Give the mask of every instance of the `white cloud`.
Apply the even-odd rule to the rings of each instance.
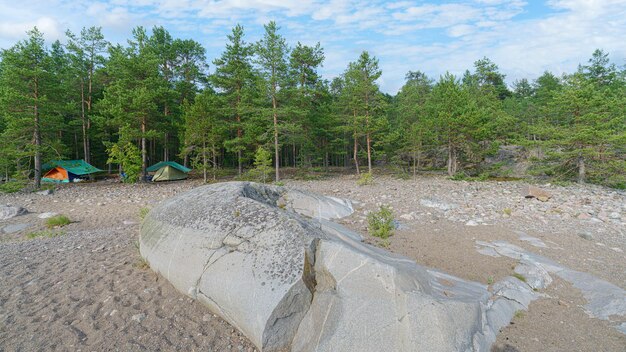
[[[274,18],[282,28],[281,33],[293,44],[298,41],[311,45],[319,41],[325,49],[326,59],[323,72],[328,79],[343,72],[348,62],[356,60],[361,50],[368,50],[379,58],[383,74],[380,82],[383,90],[394,93],[403,83],[407,70],[423,70],[435,78],[447,70],[460,74],[478,59],[487,56],[497,63],[511,81],[524,76],[534,78],[547,69],[558,73],[574,70],[579,62],[585,62],[595,48],[602,48],[612,53],[621,65],[626,54],[622,39],[626,37],[626,0],[546,0],[547,10],[543,13],[533,13],[521,20],[519,15],[528,11],[525,0],[451,0],[447,2],[415,0],[392,2],[381,0],[74,0],[22,0],[18,6],[5,0],[0,0],[0,13],[4,16],[0,26],[0,48],[6,48],[25,37],[25,32],[36,25],[44,32],[48,40],[61,39],[66,28],[78,33],[83,26],[101,25],[107,39],[113,42],[125,42],[134,26],[164,25],[174,35],[197,40],[207,47],[209,61],[221,53],[225,43],[225,36],[237,22],[246,27],[246,41],[253,42],[262,35],[262,24]]]

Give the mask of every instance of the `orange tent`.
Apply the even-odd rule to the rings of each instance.
[[[54,180],[58,182],[61,182],[69,179],[69,176],[67,170],[63,168],[59,167],[54,167],[54,168],[47,172],[44,176],[46,178]]]

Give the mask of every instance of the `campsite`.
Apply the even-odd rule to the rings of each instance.
[[[22,206],[30,212],[5,221],[1,225],[30,224],[25,230],[1,235],[0,252],[2,305],[0,339],[5,350],[32,349],[101,349],[103,345],[120,350],[188,350],[206,348],[218,351],[252,351],[257,349],[245,336],[202,305],[176,290],[172,285],[146,267],[136,248],[143,214],[163,201],[201,185],[201,180],[191,179],[185,181],[128,185],[106,181],[61,185],[50,195],[26,194],[0,195],[0,203]],[[523,197],[525,183],[495,181],[479,183],[456,182],[437,177],[423,177],[416,181],[382,177],[374,185],[358,186],[353,176],[340,176],[313,181],[286,180],[286,186],[359,201],[354,213],[340,223],[364,235],[367,243],[380,247],[380,239],[367,235],[367,212],[377,209],[379,204],[389,204],[401,226],[390,238],[388,250],[407,256],[420,263],[463,278],[488,285],[514,273],[510,266],[517,262],[511,258],[486,256],[477,252],[476,243],[504,240],[536,253],[545,255],[565,266],[617,284],[625,282],[624,243],[620,234],[621,220],[609,220],[610,209],[624,214],[624,195],[593,186],[579,187],[544,186],[554,197],[545,203]],[[591,318],[586,311],[587,298],[569,282],[553,275],[554,282],[540,293],[546,296],[535,301],[498,335],[493,351],[592,351],[622,351],[626,339],[614,326],[620,321]],[[27,240],[27,234],[48,230],[38,216],[50,212],[68,215],[72,224],[51,231],[63,235]],[[596,213],[603,221],[576,215],[591,209],[607,211]],[[442,204],[463,204],[462,208],[441,211]],[[547,247],[537,247],[529,241],[530,236],[540,240]],[[483,219],[477,226],[466,225],[470,220]],[[501,211],[508,208],[512,210],[511,217]]]
[[[439,352],[626,352],[626,46],[626,0],[598,1],[560,0],[256,1],[74,1],[1,3],[0,46],[0,351]]]

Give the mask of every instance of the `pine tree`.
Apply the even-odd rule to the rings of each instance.
[[[91,162],[90,131],[92,123],[91,118],[92,110],[94,102],[95,76],[97,70],[103,66],[105,62],[104,54],[109,44],[104,38],[100,27],[90,27],[81,29],[80,37],[67,30],[66,35],[68,38],[67,48],[71,56],[71,63],[80,94],[80,114],[82,123],[83,157],[87,164]]]
[[[230,122],[231,128],[235,133],[235,137],[224,142],[228,150],[237,153],[237,163],[238,175],[241,176],[243,168],[243,154],[248,143],[244,136],[249,131],[244,131],[245,124],[243,120],[248,120],[252,109],[255,84],[255,74],[252,66],[253,46],[244,42],[244,29],[240,24],[232,28],[232,32],[228,37],[229,43],[226,44],[226,49],[218,59],[214,60],[215,72],[211,77],[211,81],[223,96],[225,104],[224,114],[232,119]]]
[[[6,121],[6,127],[3,133],[4,146],[2,150],[4,157],[18,161],[24,158],[33,158],[34,164],[34,182],[35,188],[39,188],[41,184],[42,170],[42,133],[42,123],[50,112],[47,105],[48,101],[46,93],[52,82],[52,78],[49,72],[50,58],[48,51],[44,44],[43,35],[36,27],[28,32],[28,39],[19,42],[11,48],[1,52],[0,84],[1,90],[0,102]]]
[[[366,148],[368,164],[368,172],[372,173],[372,135],[375,130],[376,124],[373,120],[376,116],[377,111],[380,107],[382,102],[382,97],[375,81],[381,76],[382,72],[379,68],[378,61],[375,57],[370,56],[368,52],[364,50],[356,62],[350,63],[348,69],[345,74],[346,90],[350,96],[350,100],[354,115],[355,121],[355,129],[354,138],[357,139],[357,135],[358,115],[364,120],[364,132],[366,139]],[[357,145],[355,141],[354,155],[357,161]]]
[[[147,177],[146,171],[148,159],[147,140],[158,135],[153,128],[160,116],[158,105],[163,89],[164,81],[159,74],[159,60],[147,47],[147,35],[145,29],[138,26],[133,32],[134,40],[129,42],[130,46],[126,48],[119,46],[112,47],[109,51],[110,59],[107,68],[107,73],[111,81],[105,90],[103,99],[99,102],[99,109],[112,119],[112,123],[120,128],[129,127],[132,131],[133,138],[139,139],[142,158],[142,177]]]
[[[319,102],[318,95],[322,87],[317,70],[321,66],[324,59],[323,51],[319,43],[314,46],[307,46],[298,42],[296,46],[291,52],[289,63],[289,85],[287,93],[289,97],[289,131],[291,135],[293,166],[296,167],[298,161],[296,146],[300,147],[299,153],[305,165],[310,166],[315,147],[315,139],[313,137],[317,106]]]
[[[279,28],[273,20],[264,26],[265,30],[264,36],[256,45],[257,62],[266,81],[266,88],[267,94],[271,101],[273,122],[274,155],[275,169],[275,181],[279,181],[280,177],[279,170],[280,166],[279,153],[279,115],[281,112],[281,108],[279,100],[279,92],[286,82],[287,74],[287,57],[289,53],[289,49],[284,38],[278,32]]]
[[[209,164],[211,165],[213,178],[215,180],[218,166],[217,158],[219,149],[223,141],[225,126],[221,115],[223,111],[220,107],[221,104],[220,99],[215,93],[209,90],[205,90],[197,96],[193,104],[186,105],[184,109],[185,125],[185,142],[186,150],[192,150],[196,157],[193,159],[193,163],[197,168],[201,168],[203,172],[204,182],[208,182],[208,176]]]

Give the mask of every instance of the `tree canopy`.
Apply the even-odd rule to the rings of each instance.
[[[479,177],[497,173],[497,165],[490,161],[503,146],[515,146],[526,149],[530,175],[626,188],[626,70],[611,62],[607,53],[599,49],[574,72],[559,76],[546,71],[534,79],[521,78],[508,85],[498,65],[485,56],[460,76],[448,73],[438,77],[429,77],[417,67],[408,73],[400,91],[393,96],[380,91],[379,84],[383,73],[374,54],[364,51],[348,64],[343,73],[330,81],[319,75],[326,56],[320,43],[290,46],[275,22],[269,22],[259,42],[247,43],[243,26],[234,26],[221,55],[208,65],[204,48],[195,40],[175,38],[163,27],[135,28],[127,44],[109,44],[99,27],[84,28],[77,34],[67,31],[66,38],[47,46],[38,28],[28,31],[28,38],[0,52],[0,165],[4,181],[31,179],[38,188],[42,175],[42,163],[50,159],[82,159],[110,172],[124,169],[130,180],[142,180],[148,165],[173,159],[203,171],[205,181],[229,169],[244,178],[249,170],[262,170],[263,180],[272,167],[277,182],[284,167],[303,169],[340,167],[349,172],[376,172],[376,165],[415,175],[424,170],[446,173],[452,177]]]

